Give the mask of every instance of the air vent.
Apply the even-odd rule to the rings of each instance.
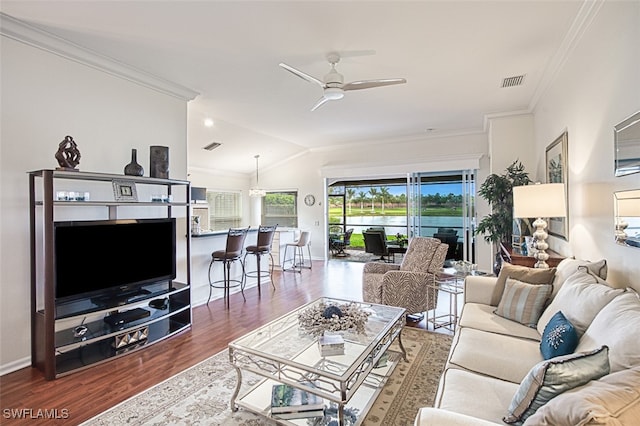
[[[522,85],[525,75],[518,75],[520,76],[516,76],[505,78],[503,79],[502,86],[500,87],[504,88],[513,87]]]
[[[221,145],[221,143],[217,142],[213,142],[203,147],[203,149],[210,151],[214,150],[215,149]]]

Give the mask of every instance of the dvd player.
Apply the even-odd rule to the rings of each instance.
[[[108,323],[109,325],[114,326],[122,324],[127,323],[150,316],[150,311],[142,308],[137,308],[129,310],[112,314],[104,317],[104,322]]]

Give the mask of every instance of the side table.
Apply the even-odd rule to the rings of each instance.
[[[436,275],[435,285],[428,287],[435,292],[440,291],[446,293],[449,298],[449,312],[447,313],[438,315],[435,309],[427,313],[427,321],[433,324],[434,330],[441,327],[453,332],[457,324],[458,318],[458,296],[463,294],[464,290],[464,280],[467,274],[461,274],[457,273],[453,270],[446,269]]]
[[[395,263],[395,255],[398,254],[405,254],[407,251],[407,247],[405,246],[392,245],[388,245],[387,248],[389,255],[391,258],[391,263]]]

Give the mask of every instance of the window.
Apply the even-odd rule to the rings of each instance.
[[[213,191],[207,190],[207,200],[210,210],[209,216],[210,228],[212,231],[225,230],[240,227],[242,219],[241,196],[241,192],[233,192]]]
[[[262,211],[261,224],[266,225],[277,225],[280,227],[290,227],[297,228],[298,224],[297,209],[297,191],[289,192],[267,192],[266,196],[262,199]]]

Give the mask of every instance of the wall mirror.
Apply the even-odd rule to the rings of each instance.
[[[626,246],[640,248],[640,190],[630,190],[628,191],[620,191],[614,193],[615,213],[615,239],[617,243]]]
[[[614,127],[615,157],[615,176],[622,176],[634,173],[640,172],[640,110]]]

